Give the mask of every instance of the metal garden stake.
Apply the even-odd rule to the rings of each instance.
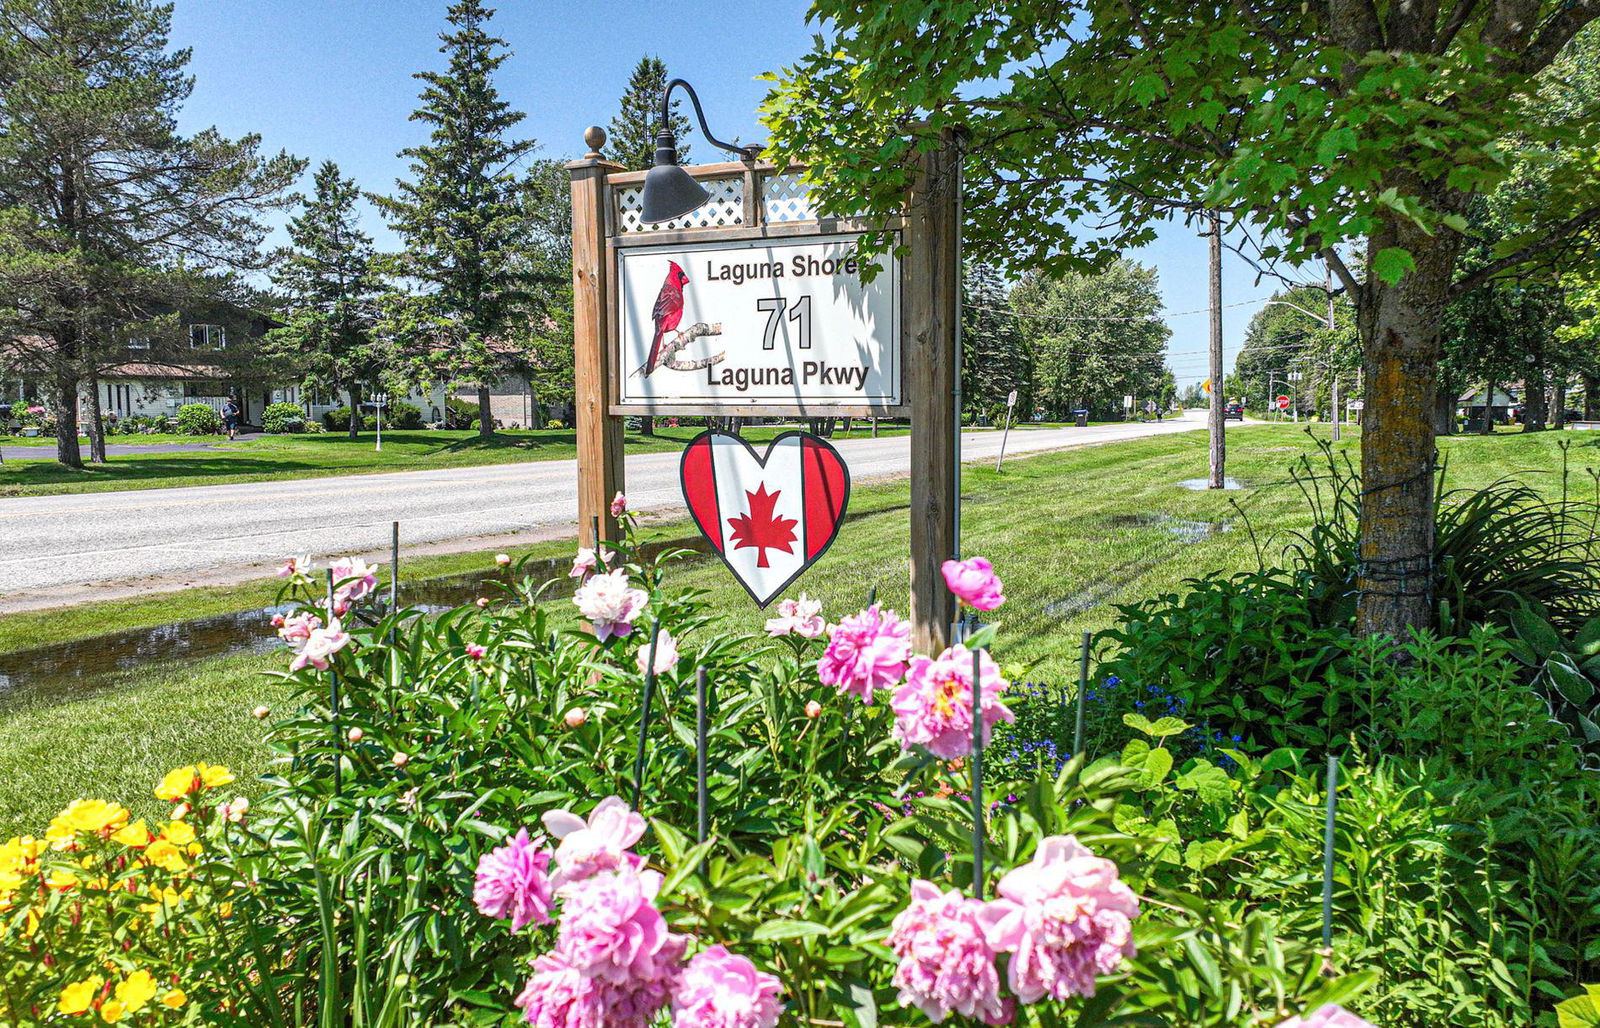
[[[1091,632],[1083,632],[1080,656],[1080,672],[1078,680],[1073,750],[1074,756],[1082,752],[1088,668],[1091,640]]]
[[[985,841],[983,791],[982,786],[983,722],[981,675],[981,660],[983,653],[982,649],[973,651],[972,684],[972,729],[971,792],[973,820],[973,894],[976,899],[982,899],[984,892],[984,857]]]
[[[1322,923],[1322,943],[1325,960],[1331,960],[1332,950],[1333,878],[1334,870],[1335,824],[1337,801],[1336,791],[1338,782],[1338,758],[1331,754],[1327,759],[1327,795],[1323,863]]]
[[[329,670],[330,696],[330,705],[335,755],[334,766],[334,783],[336,796],[342,794],[342,737],[340,719],[340,697],[338,675],[330,663]],[[330,623],[334,618],[335,592],[334,573],[331,567],[327,571],[327,613]]]
[[[705,667],[699,667],[696,673],[696,757],[697,779],[697,842],[704,843],[708,837],[709,817],[708,782],[707,778],[708,718],[707,713],[708,677]]]
[[[655,662],[660,629],[659,619],[655,619],[652,623],[642,695],[639,733],[634,775],[634,790],[632,807],[636,811],[640,810],[649,718],[656,677]]]

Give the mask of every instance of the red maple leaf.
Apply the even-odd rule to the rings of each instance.
[[[749,503],[749,512],[729,519],[736,549],[754,547],[758,549],[758,568],[769,568],[766,549],[777,549],[787,553],[793,553],[792,545],[797,540],[793,528],[799,524],[797,520],[774,515],[774,506],[782,490],[768,494],[762,482],[755,492],[746,492]]]

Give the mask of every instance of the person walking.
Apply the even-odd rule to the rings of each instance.
[[[230,395],[225,401],[222,408],[223,423],[230,441],[235,439],[239,425],[240,417],[240,409],[234,397]]]

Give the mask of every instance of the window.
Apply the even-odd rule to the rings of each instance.
[[[130,350],[147,350],[151,348],[151,343],[149,337],[136,336],[138,337],[128,337],[126,346]]]
[[[194,324],[189,327],[191,347],[195,349],[218,350],[224,349],[226,345],[226,334],[223,326],[204,324]]]

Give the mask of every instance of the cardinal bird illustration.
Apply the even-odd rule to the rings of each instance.
[[[688,276],[676,262],[670,261],[666,278],[655,302],[652,314],[655,328],[654,337],[647,360],[640,372],[642,376],[648,376],[658,367],[663,337],[678,327],[683,315],[683,285],[689,281]]]

